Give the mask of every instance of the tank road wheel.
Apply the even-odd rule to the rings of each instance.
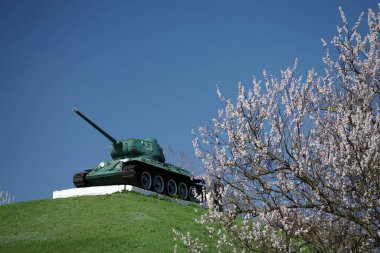
[[[189,197],[192,202],[196,202],[197,200],[197,198],[196,197],[198,192],[195,186],[191,186],[189,190]]]
[[[141,183],[143,188],[147,190],[149,190],[151,187],[152,183],[152,179],[150,173],[146,171],[144,171],[141,175]]]
[[[188,191],[187,187],[185,183],[181,182],[178,187],[178,193],[179,197],[183,200],[186,200],[188,196]]]
[[[164,191],[164,182],[163,178],[159,175],[156,175],[154,178],[153,182],[153,186],[155,191],[160,194]]]
[[[169,196],[173,197],[177,192],[177,186],[176,182],[172,179],[170,179],[169,181],[168,179],[167,186],[167,191]]]

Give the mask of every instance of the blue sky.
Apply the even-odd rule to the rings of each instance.
[[[253,76],[260,77],[263,69],[278,77],[281,70],[293,65],[295,58],[299,59],[299,74],[303,76],[308,69],[313,67],[319,72],[323,71],[321,57],[325,54],[320,39],[325,38],[328,42],[336,32],[336,25],[340,24],[339,5],[343,7],[350,23],[354,24],[359,14],[369,8],[377,9],[377,1],[336,1],[332,0],[314,1],[92,1],[35,1],[1,0],[0,8],[0,187],[14,195],[16,201],[51,198],[53,190],[72,188],[72,175],[110,159],[109,151],[110,143],[70,110],[74,105],[116,139],[156,137],[162,146],[185,151],[189,157],[193,157],[191,130],[206,125],[222,106],[216,95],[216,85],[220,87],[225,96],[235,98],[238,81],[248,85]],[[168,155],[168,161],[175,163],[176,155]]]

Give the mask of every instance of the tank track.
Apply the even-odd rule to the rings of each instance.
[[[159,168],[143,163],[136,163],[128,164],[128,163],[123,166],[123,176],[128,175],[130,177],[134,177],[136,184],[135,186],[151,191],[171,197],[194,202],[203,202],[205,199],[205,193],[204,185],[202,180],[193,179],[189,177],[179,174],[168,171],[163,170]],[[190,192],[194,190],[194,194]]]

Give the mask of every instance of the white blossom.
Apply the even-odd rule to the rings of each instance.
[[[8,192],[0,189],[0,206],[10,204],[14,202],[14,196],[10,196],[12,195]]]
[[[263,71],[263,81],[253,78],[251,88],[238,83],[238,95],[234,103],[222,95],[221,90],[217,89],[218,96],[225,105],[208,127],[200,129],[193,142],[196,154],[207,171],[206,182],[216,207],[197,221],[205,227],[210,237],[216,239],[215,252],[229,251],[234,252],[292,252],[306,249],[332,252],[368,252],[380,249],[380,70],[380,14],[368,9],[368,33],[363,36],[357,31],[362,19],[363,13],[351,30],[343,10],[339,8],[343,24],[337,28],[338,33],[329,44],[322,40],[326,53],[322,60],[326,67],[323,76],[311,69],[305,78],[295,76],[297,60],[294,66],[281,72],[281,78],[277,79]],[[201,243],[189,235],[176,234],[191,252],[204,252],[207,245]],[[336,58],[330,54],[330,48],[337,50]]]

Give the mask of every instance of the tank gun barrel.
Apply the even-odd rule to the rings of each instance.
[[[93,122],[79,111],[78,109],[74,107],[72,110],[73,112],[77,114],[83,119],[87,122],[97,130],[104,136],[108,139],[114,144],[118,143],[117,142],[117,140],[115,139],[107,133],[102,129],[99,127]]]

